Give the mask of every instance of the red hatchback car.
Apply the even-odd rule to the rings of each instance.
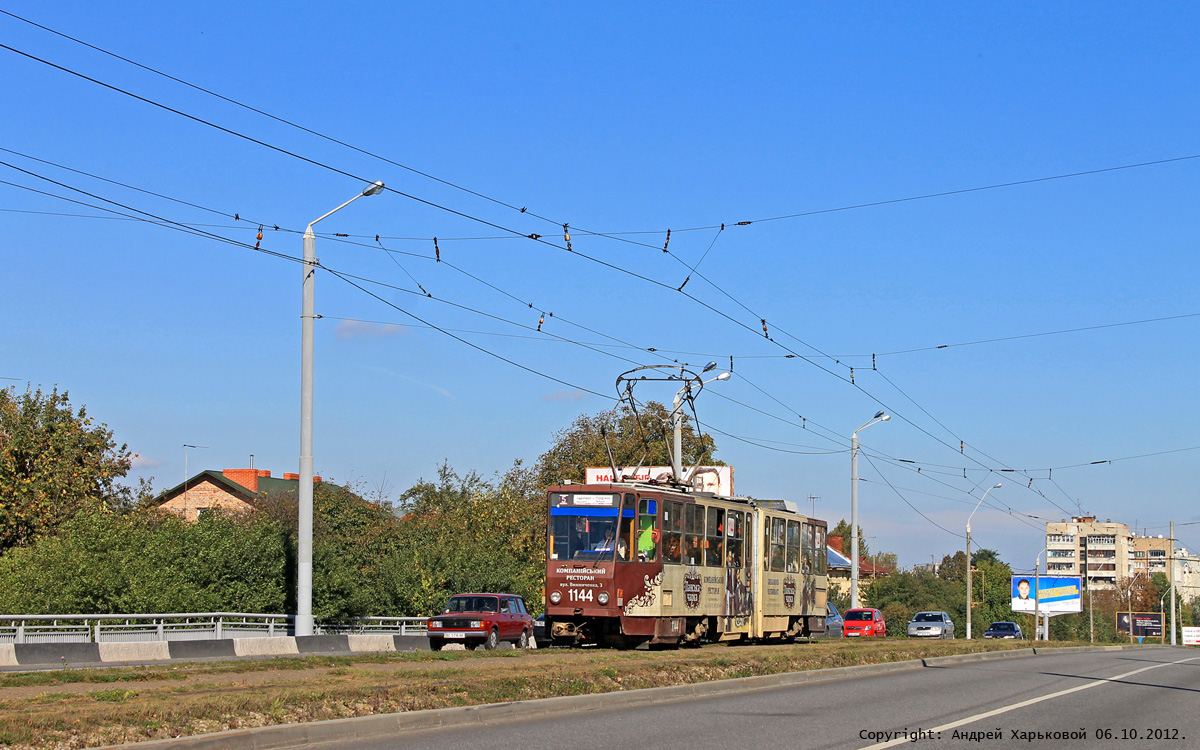
[[[879,609],[862,608],[858,609],[851,609],[844,612],[843,637],[861,637],[874,636],[881,637],[886,636],[886,622]]]
[[[528,613],[521,596],[487,593],[452,595],[444,612],[428,620],[427,630],[430,646],[433,651],[440,651],[447,642],[462,643],[469,648],[482,644],[489,650],[497,648],[500,641],[510,641],[520,648],[528,648],[533,637],[534,621]]]

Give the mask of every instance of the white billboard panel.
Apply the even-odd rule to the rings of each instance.
[[[1035,598],[1041,602],[1037,607],[1040,613],[1049,615],[1081,612],[1081,577],[1059,577],[1041,576],[1039,580],[1030,575],[1022,576],[1013,575],[1011,581],[1012,608],[1013,612],[1035,613]],[[1037,592],[1033,591],[1036,580]]]
[[[1185,626],[1187,627],[1182,627],[1182,645],[1200,646],[1200,627]]]
[[[709,492],[724,496],[734,495],[733,484],[733,466],[699,466],[693,474],[689,465],[683,468],[684,480],[695,490]],[[621,477],[626,477],[626,481],[662,480],[670,477],[672,471],[671,467],[663,466],[639,467],[617,467],[620,475],[616,481],[621,481]],[[585,471],[585,484],[601,484],[614,482],[611,467],[588,467]]]

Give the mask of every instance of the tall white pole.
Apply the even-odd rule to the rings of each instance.
[[[971,519],[992,489],[996,489],[1002,486],[1002,483],[998,483],[985,491],[968,518],[965,529],[966,533],[967,597],[966,624],[966,637],[969,641],[972,637],[973,578],[973,572],[971,548]]]
[[[682,469],[682,416],[681,409],[682,403],[678,394],[677,394],[674,400],[672,413],[673,429],[673,453],[672,460],[673,464],[672,469],[675,481],[681,483],[683,480],[681,473]]]
[[[1035,581],[1034,585],[1035,617],[1035,624],[1034,641],[1040,640],[1040,561],[1041,555],[1040,551],[1038,555],[1035,559]]]
[[[851,498],[851,534],[850,538],[851,554],[851,609],[860,607],[859,594],[859,555],[858,532],[858,477],[857,466],[858,442],[857,431],[852,434],[851,449],[851,471],[852,475]]]
[[[310,224],[303,236],[303,279],[301,381],[301,451],[299,459],[298,504],[298,534],[297,609],[294,632],[298,636],[312,635],[314,630],[312,610],[312,549],[314,464],[313,457],[313,389],[314,307],[316,262],[315,251],[315,235]]]
[[[313,376],[315,275],[317,263],[313,225],[348,205],[360,197],[377,194],[385,185],[377,181],[349,200],[310,223],[303,236],[303,280],[301,376],[301,450],[299,460],[298,505],[297,594],[295,625],[295,635],[300,636],[312,635],[314,631],[312,603],[313,486],[314,482],[313,437]]]
[[[1172,603],[1171,612],[1171,632],[1170,641],[1171,645],[1176,645],[1176,590],[1174,557],[1175,553],[1174,520],[1170,524],[1170,533],[1168,563],[1170,580],[1170,594]]]

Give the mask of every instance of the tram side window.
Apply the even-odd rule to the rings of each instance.
[[[787,523],[786,564],[787,572],[800,572],[801,542],[801,522],[790,520]]]
[[[743,560],[743,524],[744,514],[740,511],[729,511],[727,518],[727,528],[726,533],[727,541],[726,560],[728,567],[741,568]]]
[[[634,548],[634,525],[635,497],[631,492],[624,495],[621,514],[620,532],[616,542],[616,559],[623,562],[631,559],[629,551]]]
[[[690,565],[703,565],[704,517],[704,507],[689,503],[686,507],[686,513],[683,563]]]
[[[816,575],[827,575],[827,550],[826,529],[819,526],[815,528],[815,557],[816,561],[815,570]]]
[[[724,529],[725,513],[724,509],[710,507],[707,512],[706,566],[724,567],[725,563],[724,554]]]
[[[813,525],[806,523],[802,525],[802,553],[801,557],[802,571],[805,575],[813,575]]]
[[[785,530],[786,524],[785,519],[779,518],[770,519],[771,528],[769,537],[770,541],[770,569],[775,572],[783,572],[785,568],[784,566],[785,548]]]
[[[638,529],[637,534],[637,559],[641,562],[652,562],[657,560],[659,533],[657,519],[658,501],[652,499],[642,498],[639,502]]]
[[[682,539],[683,521],[682,517],[683,507],[682,503],[674,501],[665,501],[663,513],[663,560],[667,563],[680,563],[682,555]]]

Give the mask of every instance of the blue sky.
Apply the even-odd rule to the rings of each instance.
[[[289,156],[0,49],[0,147],[216,210],[224,217],[0,152],[2,161],[167,219],[251,244],[262,221],[265,249],[298,257],[303,226],[377,178],[396,191],[360,200],[317,228],[361,237],[356,245],[321,236],[317,253],[324,266],[402,288],[367,286],[404,313],[323,272],[317,282],[315,466],[325,477],[404,489],[442,463],[487,474],[536,458],[576,415],[608,408],[615,378],[627,368],[665,361],[734,360],[734,376],[698,399],[701,420],[759,445],[716,436],[741,493],[800,500],[816,494],[818,517],[849,516],[849,433],[885,406],[898,416],[863,433],[861,512],[866,533],[908,565],[961,548],[960,534],[979,487],[1006,482],[988,498],[1034,518],[981,509],[972,525],[976,541],[1026,569],[1041,546],[1038,524],[1081,510],[1145,527],[1199,520],[1194,482],[1200,450],[1070,469],[1073,464],[1200,446],[1195,388],[1197,317],[886,356],[870,354],[1198,313],[1195,217],[1200,159],[773,221],[756,220],[1199,154],[1194,5],[1046,4],[1004,7],[756,4],[447,4],[208,3],[185,8],[159,3],[12,3],[3,9],[269,113],[519,208],[523,214],[248,111],[2,15],[1,43],[311,160]],[[190,469],[245,466],[297,470],[300,270],[296,263],[142,222],[46,215],[104,213],[0,183],[4,293],[0,298],[0,376],[67,390],[141,456],[138,472],[167,487],[183,479],[183,443],[211,446],[191,453]],[[409,312],[476,345],[571,385],[545,380],[416,322]],[[0,180],[99,203],[5,166]],[[674,392],[645,385],[637,395],[666,402]],[[547,311],[543,332],[590,345],[590,349],[530,331]],[[433,260],[434,235],[444,259],[488,286]],[[563,250],[561,222],[571,223],[573,254]],[[636,232],[623,242],[582,232]],[[698,275],[674,292],[709,246]],[[507,235],[539,233],[550,245]],[[983,468],[1032,470],[990,476]]]

